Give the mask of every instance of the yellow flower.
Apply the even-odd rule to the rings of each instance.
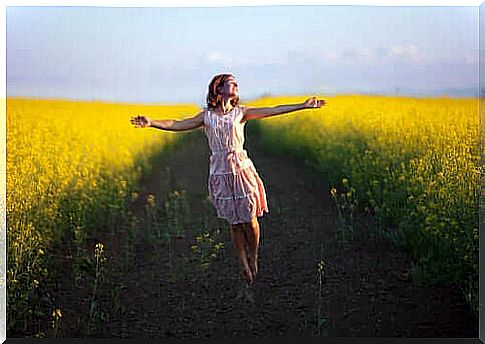
[[[336,196],[337,192],[338,191],[334,188],[332,188],[330,192],[331,196],[334,197]]]
[[[147,197],[147,204],[152,207],[155,207],[156,206],[155,199],[155,195],[151,194],[150,193]]]
[[[103,253],[104,245],[101,243],[97,243],[95,247],[95,256],[99,256]]]
[[[324,270],[324,263],[322,259],[318,264],[318,270],[321,274]]]
[[[62,316],[61,310],[58,308],[57,308],[52,312],[52,316],[55,318],[61,318]]]

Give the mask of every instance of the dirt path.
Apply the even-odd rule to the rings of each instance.
[[[258,140],[255,129],[248,125],[245,145],[266,187],[270,213],[260,218],[261,240],[258,277],[251,288],[255,303],[236,297],[242,286],[239,267],[230,238],[228,225],[217,217],[207,198],[207,182],[209,149],[202,131],[187,133],[185,139],[159,161],[152,175],[148,175],[132,212],[141,220],[137,227],[140,234],[119,233],[114,237],[103,239],[109,252],[109,277],[103,293],[110,303],[105,328],[92,335],[104,337],[144,338],[177,337],[272,337],[305,336],[410,337],[478,337],[478,322],[471,318],[463,300],[453,288],[424,288],[413,286],[412,281],[398,278],[411,266],[405,253],[392,251],[387,241],[376,233],[373,219],[366,215],[358,216],[354,241],[339,245],[339,227],[335,209],[329,195],[329,187],[319,175],[292,158],[267,154]],[[184,193],[190,209],[180,220],[183,236],[163,239],[164,227],[160,227],[161,237],[157,237],[157,227],[148,227],[144,205],[148,193],[155,194],[155,223],[164,224],[168,219],[162,201],[173,190]],[[213,241],[212,245],[223,243],[215,257],[208,258],[205,271],[202,264],[209,254],[190,247],[197,244],[196,237],[206,232]],[[324,263],[324,283],[318,289],[318,264],[322,259]],[[66,324],[64,336],[75,333],[74,325],[69,329]]]

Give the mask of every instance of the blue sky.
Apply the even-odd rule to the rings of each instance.
[[[7,33],[7,96],[29,96],[43,98],[57,98],[156,103],[188,102],[203,105],[208,83],[216,73],[232,72],[239,81],[242,100],[254,98],[266,93],[277,95],[299,94],[369,93],[426,96],[474,96],[478,89],[478,7],[405,7],[321,5],[312,6],[203,7],[199,8],[175,7],[156,8],[98,7],[6,7]]]

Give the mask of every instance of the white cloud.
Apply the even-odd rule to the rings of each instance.
[[[370,64],[393,63],[406,63],[421,64],[427,62],[429,62],[426,53],[415,45],[395,45],[388,47],[378,46],[374,47],[370,46],[352,47],[345,48],[339,51],[333,50],[325,50],[321,51],[321,57],[328,62],[344,62],[354,64],[358,63],[359,64],[365,63]]]
[[[359,47],[355,49],[355,56],[364,62],[369,62],[371,63],[376,62],[380,59],[377,55],[373,47]]]
[[[205,60],[209,62],[215,62],[230,63],[232,62],[232,58],[228,56],[217,51],[209,51],[205,53]]]
[[[345,62],[353,64],[358,63],[378,63],[383,61],[382,58],[374,48],[370,47],[352,47],[343,49],[339,52],[335,51],[330,53],[323,54],[325,58],[329,59],[333,61]]]
[[[439,55],[431,56],[434,52],[423,49],[412,43],[407,45],[375,46],[345,47],[340,50],[332,49],[323,49],[319,51],[319,55],[315,56],[307,52],[300,57],[300,60],[307,57],[311,60],[317,59],[324,64],[342,64],[347,66],[368,65],[395,65],[428,66],[447,65],[452,64],[459,65],[476,66],[479,62],[479,57],[478,50],[474,49],[466,51],[457,51],[450,55],[444,56]]]
[[[389,59],[396,59],[403,60],[407,62],[426,62],[426,55],[424,51],[423,51],[415,45],[395,45],[390,48]]]
[[[326,60],[332,62],[338,61],[340,54],[336,51],[324,49],[323,51],[322,49],[321,56]]]

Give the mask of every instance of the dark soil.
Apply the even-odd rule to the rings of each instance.
[[[153,172],[145,177],[131,211],[138,221],[132,228],[110,228],[91,241],[104,243],[107,260],[103,280],[91,318],[90,336],[124,338],[268,337],[339,336],[368,337],[478,337],[478,319],[473,318],[458,290],[454,287],[430,288],[416,286],[408,275],[411,265],[410,257],[404,252],[394,250],[386,239],[378,233],[375,219],[369,214],[355,214],[354,240],[342,241],[336,209],[329,194],[329,186],[321,176],[292,156],[276,156],[269,154],[258,138],[256,129],[248,124],[245,146],[266,187],[269,212],[259,219],[261,231],[258,276],[249,291],[254,297],[254,303],[238,295],[243,287],[241,271],[230,237],[229,224],[218,218],[207,197],[208,159],[210,153],[203,132],[178,133],[185,137],[158,160]],[[86,283],[73,286],[72,274],[64,274],[64,284],[53,294],[63,311],[61,330],[62,337],[85,337],[94,276],[87,277]],[[164,234],[170,219],[163,202],[169,193],[175,190],[184,194],[189,206],[181,218],[181,235],[171,234],[169,243]],[[216,242],[225,244],[203,269],[200,252],[196,253],[190,247],[197,243],[196,237],[206,232]],[[155,195],[154,218],[159,227],[147,227],[146,198],[149,193]],[[318,264],[322,259],[324,263],[324,283],[319,287]],[[161,238],[155,235],[160,228]],[[63,265],[68,271],[69,262]]]

